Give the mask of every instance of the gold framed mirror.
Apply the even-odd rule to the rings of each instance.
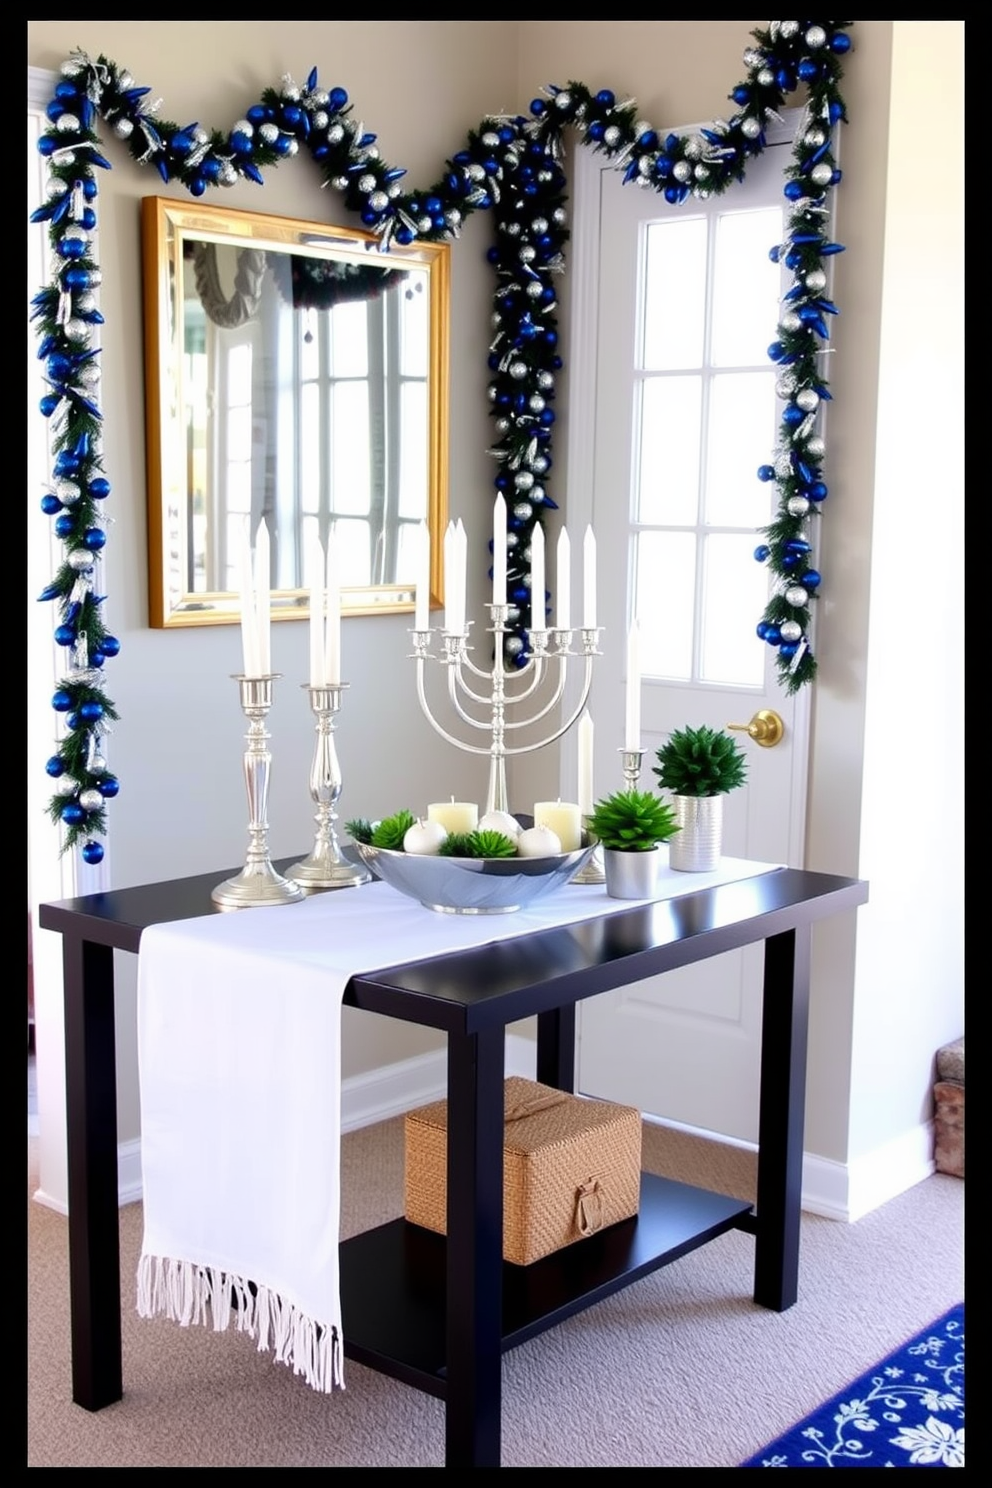
[[[304,561],[315,537],[339,547],[342,613],[365,614],[414,610],[419,524],[431,530],[431,603],[440,603],[442,538],[448,511],[449,244],[422,243],[381,252],[370,233],[277,216],[148,197],[142,199],[142,225],[150,624],[155,628],[230,623],[239,620],[237,564],[245,518],[253,538],[263,518],[269,530],[273,619],[298,619],[308,615],[309,575]]]

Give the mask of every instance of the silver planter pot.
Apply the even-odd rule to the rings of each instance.
[[[606,891],[608,896],[623,899],[648,899],[656,896],[660,849],[656,847],[647,851],[627,851],[603,848],[603,855]]]
[[[674,795],[673,808],[680,829],[669,841],[669,865],[674,870],[697,872],[713,871],[719,866],[722,842],[723,808],[723,795],[696,797]]]

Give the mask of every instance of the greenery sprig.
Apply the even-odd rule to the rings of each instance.
[[[178,182],[194,196],[244,180],[264,184],[264,171],[303,151],[380,246],[456,239],[471,213],[492,209],[496,239],[487,256],[495,274],[488,393],[495,430],[496,487],[508,497],[506,662],[519,667],[528,662],[535,609],[545,621],[548,597],[529,594],[529,551],[534,529],[557,504],[549,493],[557,375],[561,370],[555,280],[563,271],[568,230],[563,162],[567,129],[624,173],[624,181],[658,193],[671,207],[726,192],[766,146],[766,128],[790,93],[802,87],[808,96],[784,190],[790,205],[785,241],[771,250],[794,275],[770,357],[781,369],[778,388],[785,405],[774,461],[758,475],[777,484],[780,509],[754,554],[774,575],[774,591],[756,630],[776,649],[780,680],[790,693],[813,680],[816,668],[809,632],[821,576],[812,565],[811,525],[827,495],[820,410],[830,396],[821,361],[835,305],[827,298],[825,261],[843,248],[829,237],[829,192],[841,179],[833,151],[834,132],[847,113],[839,89],[851,21],[770,21],[744,52],[746,76],[728,95],[734,111],[697,132],[664,135],[638,115],[636,101],[577,82],[548,86],[525,115],[486,116],[431,185],[410,191],[400,184],[407,171],[387,163],[341,87],[322,88],[315,67],[301,87],[287,74],[226,131],[170,121],[124,67],[78,49],[63,63],[38,148],[49,164],[46,199],[30,220],[48,225],[53,277],[31,303],[49,390],[39,404],[52,429],[53,476],[41,506],[65,546],[65,559],[40,598],[58,604],[57,642],[72,659],[52,704],[64,720],[63,740],[45,768],[56,782],[50,812],[64,830],[63,851],[80,843],[86,862],[103,859],[104,805],[119,789],[101,750],[108,719],[118,718],[102,684],[104,662],[119,653],[119,642],[103,626],[95,580],[106,534],[103,504],[111,489],[102,466],[102,414],[96,397],[99,369],[92,331],[103,321],[94,296],[102,275],[92,253],[98,170],[111,168],[94,125],[101,118],[137,164],[154,166],[164,183]]]

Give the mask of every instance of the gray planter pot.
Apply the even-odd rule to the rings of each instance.
[[[669,841],[669,865],[674,870],[694,872],[714,871],[719,865],[722,845],[723,794],[705,797],[673,796],[673,807],[680,830]]]
[[[609,896],[624,899],[651,899],[656,895],[660,850],[656,847],[648,851],[627,851],[603,848],[603,856],[606,891]]]

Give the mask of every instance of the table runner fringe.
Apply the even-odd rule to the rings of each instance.
[[[288,1365],[314,1389],[329,1394],[335,1386],[343,1389],[343,1350],[340,1328],[321,1325],[266,1286],[251,1287],[245,1278],[230,1272],[189,1262],[142,1254],[137,1271],[137,1312],[146,1318],[163,1315],[183,1326],[211,1323],[215,1331],[226,1331],[234,1317],[235,1327],[257,1341],[258,1352],[273,1349],[276,1361]]]

